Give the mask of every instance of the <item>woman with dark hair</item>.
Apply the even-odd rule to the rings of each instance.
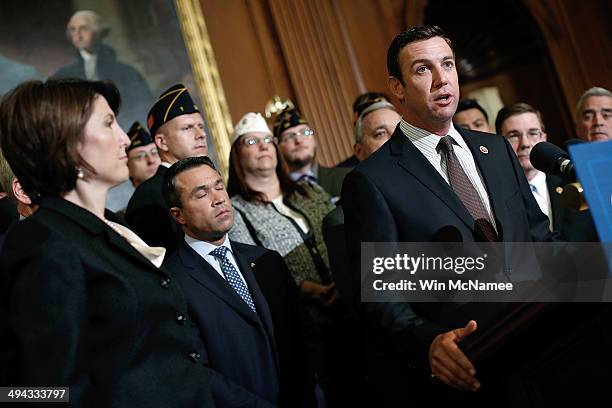
[[[289,176],[286,164],[280,155],[271,132],[260,113],[248,113],[238,123],[235,130],[235,139],[231,147],[228,189],[235,212],[235,223],[230,233],[230,239],[240,242],[259,245],[277,251],[282,255],[302,292],[311,300],[321,305],[329,305],[335,301],[335,290],[329,271],[329,262],[322,234],[322,219],[334,208],[330,196],[318,186],[307,183],[296,183]]]
[[[264,119],[260,114],[248,113],[236,125],[230,156],[228,190],[234,209],[234,227],[229,231],[230,240],[259,245],[276,251],[281,254],[300,289],[303,301],[315,325],[311,325],[308,342],[313,346],[313,363],[328,406],[342,406],[342,401],[346,400],[342,384],[347,376],[343,370],[346,365],[346,343],[355,339],[345,339],[345,313],[340,302],[336,301],[335,285],[330,274],[328,256],[322,233],[322,220],[334,208],[329,195],[318,185],[306,181],[297,183],[291,179],[286,165]]]
[[[187,306],[181,291],[165,270],[159,268],[165,253],[164,248],[150,248],[130,230],[105,218],[104,207],[108,189],[128,179],[126,147],[130,142],[116,120],[121,98],[113,83],[72,80],[27,81],[6,95],[0,104],[0,138],[2,151],[25,192],[39,208],[32,216],[11,228],[0,257],[0,311],[4,315],[0,332],[0,385],[69,387],[70,406],[159,407],[212,406],[206,369],[200,364],[192,326],[187,320]]]

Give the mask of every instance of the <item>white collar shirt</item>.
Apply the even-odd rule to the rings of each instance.
[[[221,268],[221,264],[217,258],[210,254],[214,250],[220,246],[224,246],[228,248],[226,255],[230,263],[233,265],[244,284],[248,289],[248,286],[241,272],[233,253],[230,241],[226,234],[224,242],[219,246],[214,245],[206,241],[202,241],[185,234],[185,240],[187,244],[211,265],[224,280],[227,280],[226,277]]]
[[[425,157],[428,161],[450,186],[447,171],[445,157],[436,150],[441,137],[428,131],[419,128],[410,124],[403,119],[400,121],[400,128],[403,133]],[[453,139],[454,151],[461,166],[479,195],[491,222],[497,231],[495,220],[487,191],[481,176],[471,152],[465,141],[452,124],[448,133]]]
[[[540,171],[535,175],[529,183],[532,193],[542,212],[549,218],[551,231],[553,227],[552,211],[551,201],[546,182],[546,174]]]

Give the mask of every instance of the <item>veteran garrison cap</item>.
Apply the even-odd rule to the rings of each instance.
[[[297,109],[293,108],[288,108],[278,113],[273,126],[273,130],[274,136],[278,138],[282,132],[289,128],[303,124],[309,124],[303,117]]]
[[[181,115],[199,112],[199,108],[195,104],[190,95],[186,87],[182,84],[176,84],[161,94],[161,95],[150,110],[147,117],[147,125],[152,136],[154,136],[159,127],[176,117]]]
[[[129,151],[135,148],[147,145],[154,142],[151,136],[142,126],[139,122],[134,122],[127,134],[131,142],[127,149]]]

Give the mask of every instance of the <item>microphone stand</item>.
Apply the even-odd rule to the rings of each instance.
[[[567,184],[564,186],[559,186],[554,190],[558,196],[560,206],[564,208],[573,209],[580,211],[585,211],[589,209],[588,205],[584,197],[584,191],[580,182],[576,181]]]

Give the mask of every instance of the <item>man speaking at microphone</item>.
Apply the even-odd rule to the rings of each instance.
[[[344,181],[342,198],[345,208],[345,223],[348,249],[355,286],[360,284],[360,242],[428,242],[436,240],[442,230],[451,229],[456,232],[457,239],[465,242],[484,241],[523,242],[557,240],[557,234],[551,232],[548,218],[541,212],[513,150],[504,137],[453,127],[452,120],[460,97],[457,71],[451,41],[438,26],[412,28],[396,36],[388,50],[387,60],[389,89],[400,102],[402,120],[389,141],[352,171]],[[442,304],[364,303],[360,304],[366,337],[368,375],[369,385],[379,406],[394,406],[425,398],[430,400],[440,394],[431,395],[426,381],[433,375],[450,387],[471,392],[479,390],[480,386],[474,367],[457,345],[477,329],[478,315],[466,316]],[[403,395],[400,391],[407,387],[410,391]],[[483,304],[482,310],[491,307]]]

